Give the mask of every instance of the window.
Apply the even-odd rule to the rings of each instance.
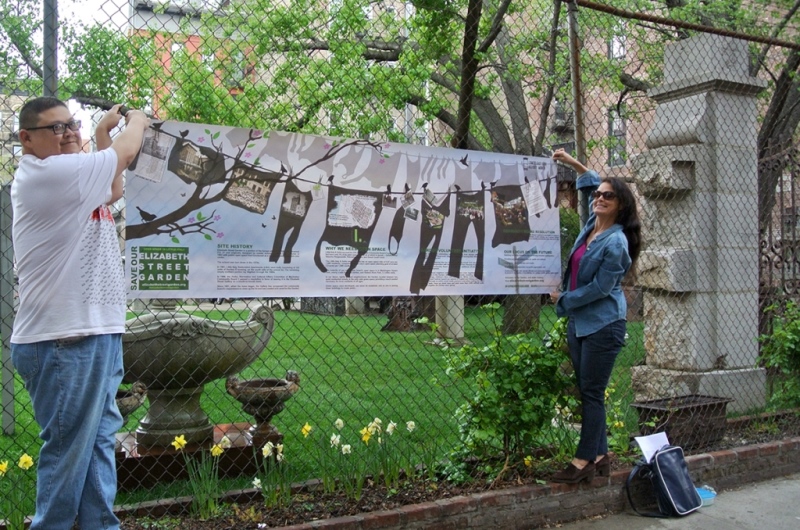
[[[611,167],[621,166],[625,165],[627,156],[626,149],[626,121],[623,115],[625,112],[619,112],[617,108],[610,108],[609,113],[608,164]]]
[[[617,35],[612,37],[608,43],[608,59],[621,59],[625,58],[626,54],[626,37],[622,35]]]

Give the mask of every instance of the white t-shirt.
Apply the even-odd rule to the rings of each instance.
[[[13,328],[11,343],[31,343],[62,338],[124,332],[126,304],[124,278],[119,243],[112,214],[105,204],[111,197],[111,185],[115,175],[118,158],[113,148],[98,152],[51,156],[43,160],[31,155],[23,155],[11,187],[13,218],[12,236],[19,283],[19,306]]]

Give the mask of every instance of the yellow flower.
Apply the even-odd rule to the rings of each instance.
[[[176,450],[181,450],[185,447],[187,443],[184,435],[179,435],[181,436],[176,436],[171,444]]]
[[[371,438],[372,434],[367,426],[360,431],[360,433],[362,436],[362,441],[366,444],[368,444],[370,438]]]
[[[614,428],[622,428],[625,426],[623,421],[615,421],[613,425]]]
[[[302,427],[301,431],[304,437],[308,437],[313,428],[312,427],[309,423],[307,423]]]
[[[533,463],[533,457],[529,455],[527,457],[526,455],[523,461],[525,466],[527,467],[531,467]]]
[[[34,464],[33,459],[27,454],[23,454],[20,458],[17,466],[24,470],[29,470]]]
[[[217,457],[221,455],[224,451],[223,447],[219,444],[214,444],[211,449],[210,452],[213,457]]]
[[[8,470],[8,465],[9,467],[8,461],[3,461],[1,462],[0,463],[0,476],[1,476],[5,475]]]
[[[334,426],[338,429],[336,430],[340,430],[344,427],[344,423],[342,419],[340,418],[336,418],[338,419],[334,422]]]
[[[274,445],[272,442],[268,442],[263,446],[262,451],[262,455],[265,457],[269,457],[273,454]]]

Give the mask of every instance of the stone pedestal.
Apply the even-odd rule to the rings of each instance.
[[[756,96],[766,84],[748,75],[748,44],[731,38],[705,34],[672,44],[666,48],[664,84],[648,93],[658,102],[654,123],[646,141],[650,150],[634,158],[632,164],[642,202],[647,247],[640,257],[637,280],[644,292],[644,306],[646,365],[633,368],[632,380],[637,401],[692,394],[714,395],[734,399],[728,410],[741,411],[765,404],[765,377],[762,369],[757,368],[758,304],[757,156],[756,147],[757,121]]]

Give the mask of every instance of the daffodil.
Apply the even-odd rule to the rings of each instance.
[[[184,449],[187,444],[186,440],[184,435],[180,435],[175,437],[171,444],[176,450],[180,450]]]
[[[351,445],[347,444],[345,444],[341,446],[342,454],[350,454],[351,452]]]
[[[369,423],[367,427],[372,435],[380,434],[382,431],[382,421],[376,417],[373,421]]]
[[[330,440],[331,447],[335,447],[340,445],[340,435],[336,434],[332,434]]]
[[[21,469],[26,470],[30,469],[34,464],[33,458],[26,453],[21,456],[19,460],[18,465]]]
[[[255,478],[252,483],[253,487],[256,488],[261,488],[262,484],[260,479],[259,478]]]
[[[274,448],[274,444],[270,441],[269,441],[263,446],[262,451],[262,455],[265,457],[270,457],[273,453]]]
[[[529,455],[527,456],[525,456],[523,461],[525,466],[527,467],[531,467],[533,464],[533,457]]]
[[[284,445],[282,444],[278,444],[275,446],[276,452],[276,460],[277,462],[281,462],[284,460],[284,456],[283,451]]]
[[[0,462],[0,476],[2,476],[6,474],[8,470],[9,465],[8,461],[4,461]]]
[[[342,419],[341,418],[337,418],[334,423],[334,427],[335,426],[337,430],[341,430],[344,426],[344,423]]]
[[[391,422],[391,420],[386,429],[387,434],[392,435],[396,428],[397,428],[397,424],[395,422]]]
[[[416,425],[414,421],[410,421],[406,422],[406,427],[409,432],[412,432],[416,427]]]
[[[369,441],[372,435],[372,434],[369,429],[369,427],[364,427],[360,432],[362,441],[367,445]]]
[[[219,444],[214,444],[211,449],[210,452],[213,457],[219,457],[224,451],[223,447]]]
[[[311,432],[313,430],[312,426],[308,423],[306,422],[304,426],[302,427],[301,432],[302,433],[304,437],[309,437],[308,436]]]
[[[624,422],[618,420],[614,422],[613,427],[616,428],[622,428],[625,426]]]
[[[232,443],[230,439],[226,436],[223,436],[220,440],[219,445],[224,449],[228,449],[232,447]]]

